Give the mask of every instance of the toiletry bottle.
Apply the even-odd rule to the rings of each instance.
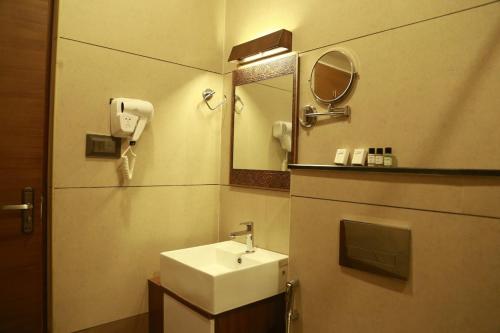
[[[393,166],[393,162],[392,147],[386,147],[384,150],[383,161],[384,167],[391,167]]]
[[[369,147],[367,160],[368,166],[372,167],[375,166],[375,148],[370,148]]]
[[[384,165],[384,161],[383,152],[384,152],[383,148],[377,148],[376,150],[375,161],[375,165],[378,167],[380,167]]]

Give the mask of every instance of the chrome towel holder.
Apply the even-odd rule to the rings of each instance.
[[[212,98],[215,93],[216,92],[212,89],[208,88],[202,92],[202,96],[204,101],[210,110],[215,110],[224,104],[227,100],[226,96],[224,94],[224,100],[218,104],[214,107],[211,107],[209,103],[207,102]]]

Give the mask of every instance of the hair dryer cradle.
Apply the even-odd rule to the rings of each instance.
[[[127,138],[129,141],[129,146],[124,152],[121,157],[122,161],[122,168],[123,174],[126,179],[132,179],[136,155],[132,149],[142,134],[148,122],[150,122],[154,114],[154,110],[153,106],[150,102],[136,99],[122,98],[114,98],[110,100],[110,113],[111,135],[115,137]],[[129,159],[128,155],[130,155],[131,162],[129,164]]]

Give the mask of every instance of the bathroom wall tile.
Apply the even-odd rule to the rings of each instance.
[[[300,316],[298,321],[294,323],[294,332],[382,332],[387,333],[406,332],[410,333],[433,332],[488,333],[496,331],[500,325],[500,301],[494,291],[500,289],[500,266],[497,259],[500,255],[500,220],[496,219],[465,216],[331,201],[292,197],[290,256],[290,278],[301,280],[296,303]],[[412,232],[411,276],[408,282],[338,266],[339,221],[343,218],[410,228]]]
[[[500,202],[500,180],[495,177],[475,177],[415,175],[334,172],[305,170],[294,170],[292,173],[291,194],[298,196],[389,206],[446,212],[461,214],[495,217],[500,217],[500,208],[496,203]]]
[[[159,252],[215,242],[217,237],[219,186],[156,186],[146,187],[84,189],[63,189],[55,190],[53,205],[52,242],[53,327],[55,332],[71,332],[147,312],[147,285],[146,280],[159,272]]]
[[[292,174],[291,189],[292,195],[362,203],[431,210],[462,213],[462,179],[458,177],[447,177],[412,175],[354,173],[320,171],[293,170]]]
[[[482,178],[474,177],[464,177],[462,190],[463,194],[462,207],[462,212],[475,215],[500,217],[500,179],[497,177],[486,177]]]
[[[300,52],[316,48],[395,27],[483,4],[489,2],[484,0],[436,1],[429,0],[414,2],[393,0],[382,3],[376,1],[350,0],[334,1],[310,0],[306,2],[299,0],[255,0],[250,7],[247,1],[239,0],[227,1],[226,10],[226,33],[224,59],[226,61],[233,46],[283,28],[293,31],[293,49]],[[231,70],[232,66],[226,62],[226,72]]]
[[[500,133],[497,129],[497,110],[500,102],[498,74],[500,70],[500,45],[499,41],[500,2],[490,5],[406,27],[350,41],[338,45],[352,52],[358,64],[359,78],[352,94],[343,104],[351,105],[352,113],[349,121],[322,120],[311,129],[299,129],[299,163],[332,164],[335,150],[339,148],[378,147],[392,146],[400,166],[447,168],[474,168],[497,169],[500,164],[500,154],[492,153],[498,150],[497,144],[500,140]],[[314,101],[308,85],[309,73],[316,60],[325,52],[332,48],[327,47],[300,55],[300,108]],[[325,106],[319,106],[318,110],[323,111]]]
[[[221,71],[221,63],[224,29],[224,0],[199,1],[195,0],[173,0],[169,1],[153,0],[136,1],[132,0],[117,0],[109,1],[89,0],[85,1],[71,0],[60,0],[59,8],[58,36],[69,38],[170,61],[217,72]]]
[[[289,249],[290,198],[289,193],[285,192],[249,189],[239,187],[221,186],[221,202],[219,226],[219,240],[223,241],[228,239],[228,234],[233,231],[241,230],[244,228],[238,224],[247,221],[253,221],[255,228],[255,240],[256,246],[278,252],[287,254]],[[244,242],[244,238],[239,240]]]
[[[85,133],[110,134],[109,97],[139,98],[151,101],[155,107],[155,114],[152,122],[148,124],[135,150],[138,155],[133,178],[129,185],[199,184],[219,184],[220,127],[221,111],[210,111],[202,101],[201,92],[208,87],[215,89],[220,97],[222,89],[222,79],[221,75],[137,56],[71,41],[59,40],[56,73],[54,141],[54,187],[111,186],[122,184],[119,170],[120,160],[85,158]]]

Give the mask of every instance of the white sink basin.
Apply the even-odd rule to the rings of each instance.
[[[233,241],[228,241],[161,253],[160,265],[161,271],[161,284],[168,289],[184,299],[212,314],[216,314],[276,295],[284,291],[286,280],[288,260],[288,256],[263,249],[256,248],[254,253],[245,253],[246,245]]]

